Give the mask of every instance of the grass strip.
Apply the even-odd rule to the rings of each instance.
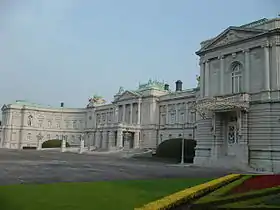
[[[39,184],[30,184],[12,185],[0,186],[0,209],[3,210],[83,210],[93,209],[116,210],[130,210],[137,206],[159,199],[165,196],[183,189],[197,185],[212,180],[208,178],[199,178],[195,179],[166,179],[144,180],[93,182],[71,183]]]

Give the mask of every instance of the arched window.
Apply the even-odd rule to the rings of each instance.
[[[240,63],[237,62],[232,65],[232,93],[238,93],[242,92],[242,67]]]

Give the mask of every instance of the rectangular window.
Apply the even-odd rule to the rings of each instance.
[[[51,121],[48,121],[48,128],[51,128],[52,124]]]
[[[172,113],[171,114],[171,124],[175,124],[176,120],[176,113],[174,112]]]
[[[163,114],[161,116],[161,125],[165,125],[166,123],[166,116],[167,115]]]
[[[73,121],[73,128],[76,129],[77,127],[77,122],[75,121]]]
[[[40,119],[38,122],[38,127],[41,128],[43,123],[42,119],[41,121]]]
[[[183,112],[181,112],[180,117],[180,123],[184,123],[185,121],[185,113]]]
[[[232,93],[238,93],[242,92],[242,80],[241,75],[233,75],[232,80]]]

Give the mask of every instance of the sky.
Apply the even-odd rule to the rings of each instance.
[[[54,106],[58,107],[63,100],[66,107],[85,107],[89,97],[95,94],[103,96],[109,104],[121,85],[126,90],[136,90],[139,83],[144,83],[151,79],[168,82],[173,90],[176,81],[180,79],[183,83],[183,88],[191,88],[196,86],[196,77],[199,73],[198,57],[194,53],[200,48],[200,42],[218,35],[229,26],[236,26],[244,24],[263,18],[275,18],[280,12],[280,0],[237,0],[231,1],[215,0],[84,0],[0,0],[0,105],[12,103],[16,100],[27,100],[31,102]]]

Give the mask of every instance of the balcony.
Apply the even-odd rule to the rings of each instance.
[[[210,98],[205,98],[196,102],[196,110],[197,110],[204,113],[207,112],[222,112],[230,110],[237,109],[247,110],[249,107],[250,98],[249,94],[245,93],[241,93],[243,94],[236,94],[228,96],[222,96]]]

